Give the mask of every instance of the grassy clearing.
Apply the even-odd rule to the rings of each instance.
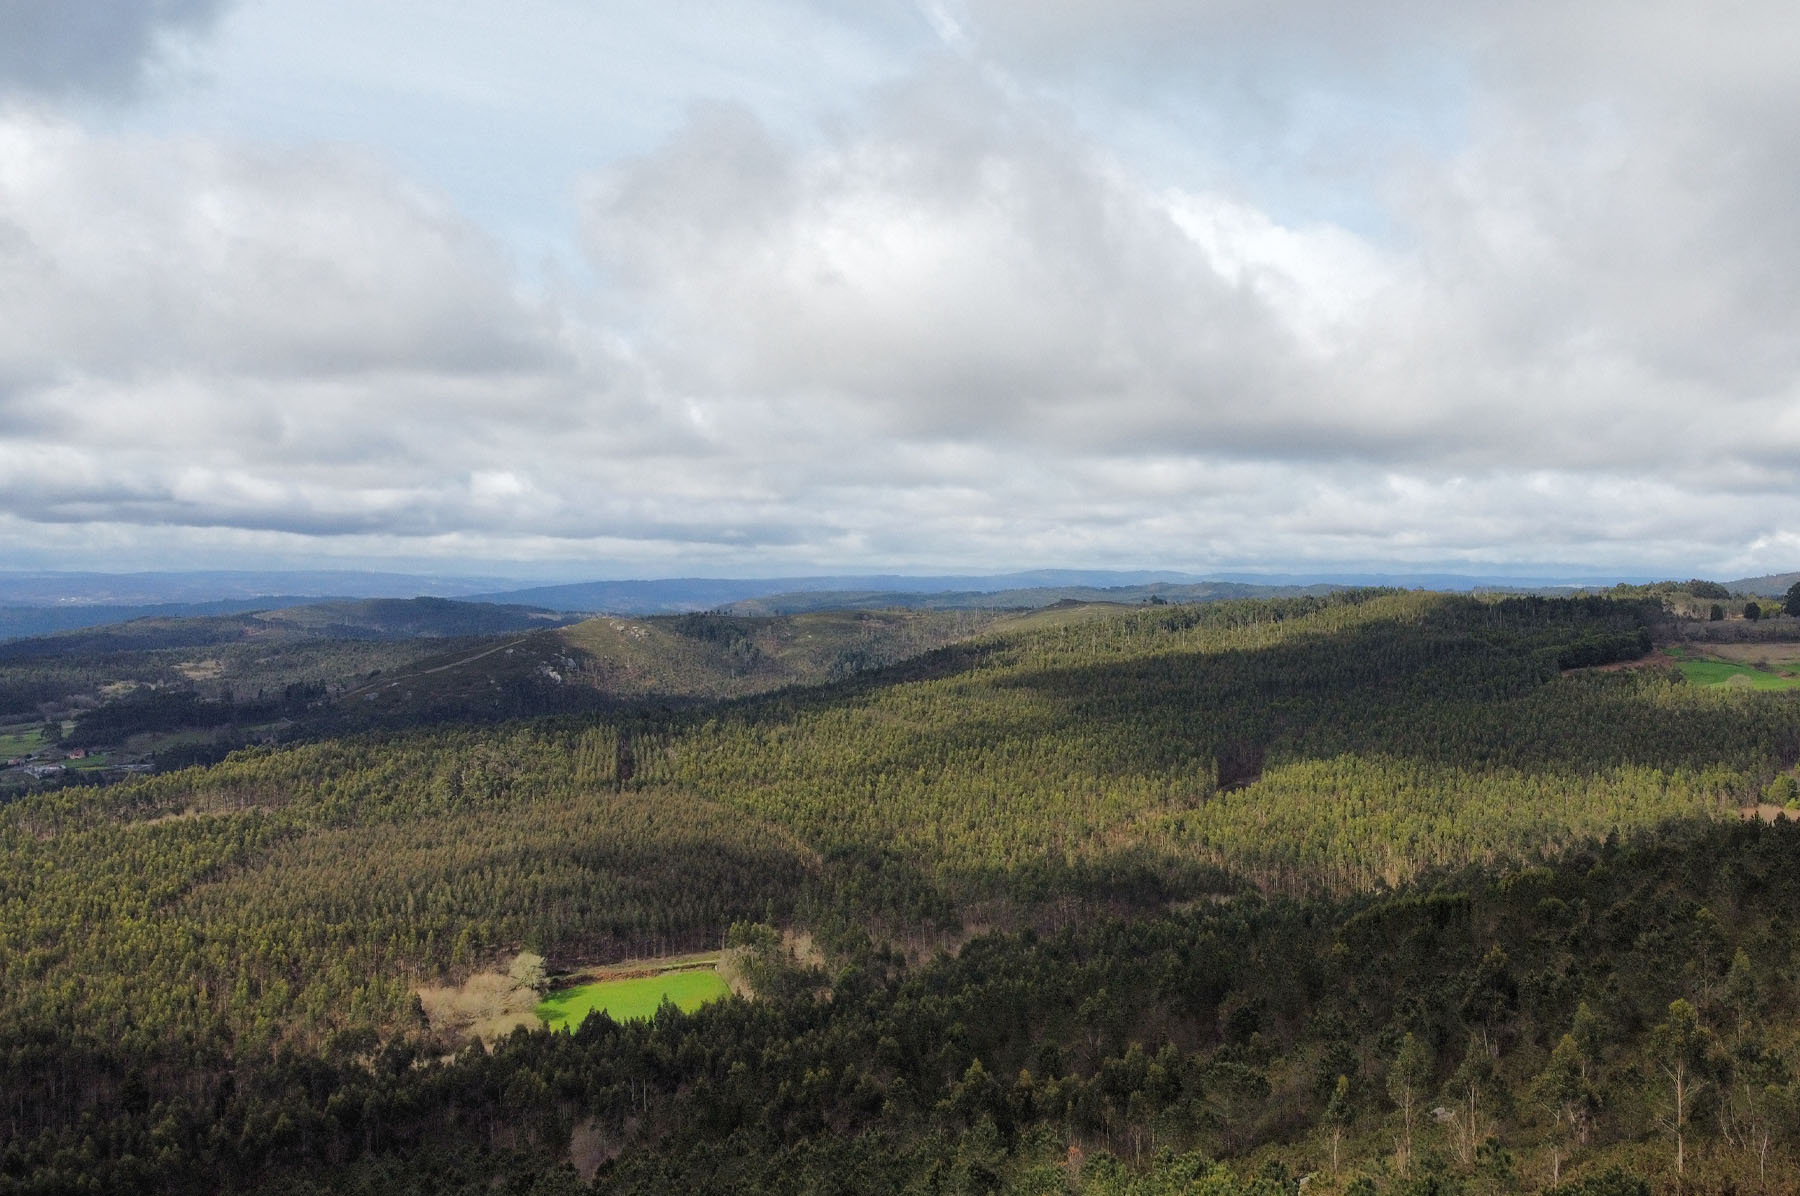
[[[1732,684],[1746,685],[1755,690],[1787,690],[1800,689],[1800,677],[1788,677],[1748,665],[1716,660],[1684,658],[1678,660],[1678,666],[1683,675],[1692,683],[1709,686]]]
[[[693,970],[665,973],[653,976],[604,981],[553,991],[536,1008],[537,1016],[553,1029],[575,1029],[591,1011],[603,1010],[616,1021],[650,1018],[666,997],[684,1011],[690,1011],[711,1000],[728,995],[729,987],[715,970]]]
[[[10,726],[0,729],[0,760],[28,754],[38,749],[43,743],[41,726],[32,725],[28,726]]]

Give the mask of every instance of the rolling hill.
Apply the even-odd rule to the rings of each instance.
[[[207,768],[23,798],[0,808],[0,1190],[599,1192],[694,1190],[1291,1194],[1307,1191],[1632,1196],[1676,1184],[1664,1063],[1679,1048],[1717,1098],[1683,1128],[1687,1171],[1716,1191],[1791,1190],[1800,1159],[1779,1128],[1800,1099],[1792,934],[1800,839],[1767,798],[1793,794],[1800,702],[1786,692],[1696,684],[1644,657],[1662,608],[1655,597],[1509,598],[1368,591],[1187,605],[1065,604],[1028,612],[868,612],[608,618],[457,644],[337,701],[346,733],[239,752]],[[425,1015],[420,995],[498,977],[526,950],[567,971],[725,947],[754,992],[683,1012],[469,1044]],[[463,720],[457,705],[526,682],[594,703],[530,721]],[[395,726],[351,715],[392,701]]]
[[[339,701],[351,718],[413,723],[447,718],[546,713],[622,705],[646,699],[690,702],[743,696],[791,686],[822,684],[902,661],[977,633],[1004,620],[993,614],[965,611],[935,612],[883,610],[814,612],[779,616],[743,616],[701,613],[641,618],[603,616],[523,635],[462,645],[346,693]]]
[[[1734,593],[1747,594],[1759,597],[1783,597],[1796,582],[1800,582],[1800,572],[1790,572],[1740,579],[1726,583],[1727,588]]]

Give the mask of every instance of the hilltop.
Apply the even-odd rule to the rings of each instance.
[[[458,647],[456,651],[428,657],[350,692],[341,699],[356,719],[376,717],[391,723],[588,709],[646,699],[689,701],[743,696],[791,686],[824,684],[902,661],[1008,621],[1004,616],[968,611],[837,610],[761,617],[706,612],[641,618],[602,615],[559,628]]]
[[[1790,588],[1800,580],[1800,572],[1788,572],[1741,579],[1725,583],[1732,592],[1761,597],[1784,597]]]

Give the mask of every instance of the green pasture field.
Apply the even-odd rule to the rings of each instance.
[[[1680,658],[1677,663],[1681,673],[1692,683],[1709,686],[1726,684],[1740,676],[1747,678],[1751,687],[1756,690],[1785,690],[1800,689],[1800,678],[1781,676],[1771,672],[1745,665],[1705,659]]]
[[[42,745],[42,731],[39,725],[0,727],[0,761],[15,756],[24,755],[36,750]]]
[[[552,1029],[575,1029],[591,1011],[603,1010],[616,1021],[647,1019],[653,1015],[666,997],[684,1011],[690,1011],[711,1000],[728,995],[729,987],[716,971],[708,969],[664,973],[654,976],[604,981],[553,991],[536,1008],[535,1013]]]

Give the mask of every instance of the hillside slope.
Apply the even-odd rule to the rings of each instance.
[[[1553,1128],[1518,1110],[1582,1000],[1608,1019],[1590,1061],[1616,1102],[1588,1146],[1639,1167],[1661,1157],[1644,1050],[1668,1000],[1687,991],[1719,1035],[1735,1015],[1721,993],[1796,1008],[1769,885],[1793,849],[1791,833],[1748,828],[1743,867],[1720,865],[1739,820],[1800,760],[1800,703],[1788,694],[1691,685],[1669,670],[1589,668],[1642,655],[1656,603],[1376,593],[1184,607],[1061,607],[970,628],[862,618],[608,622],[531,635],[633,685],[752,686],[927,627],[955,642],[815,687],[500,726],[441,726],[241,753],[207,770],[29,798],[0,809],[0,1081],[12,1100],[0,1176],[50,1175],[86,1156],[113,1181],[170,1190],[195,1173],[239,1189],[336,1184],[329,1160],[444,1190],[483,1190],[508,1173],[548,1184],[581,1125],[604,1141],[601,1191],[699,1189],[723,1159],[782,1189],[903,1190],[921,1167],[987,1168],[951,1190],[1123,1190],[1077,1168],[1030,1177],[1074,1147],[1150,1168],[1158,1144],[1322,1173],[1331,1085],[1348,1080],[1351,1157],[1374,1174],[1398,1132],[1383,1078],[1407,1032],[1429,1040],[1421,1091],[1455,1109],[1480,1068],[1475,1108],[1502,1143],[1422,1129],[1418,1165],[1473,1193],[1545,1186]],[[495,1053],[457,1054],[420,1021],[416,989],[503,965],[525,946],[566,967],[779,938],[754,922],[813,934],[834,961],[830,978],[766,960],[761,1001],[627,1029],[594,1022],[568,1041],[524,1034]],[[1651,866],[1607,843],[1653,833],[1700,837]],[[904,960],[974,937],[960,958],[913,972]],[[806,1185],[764,1167],[817,1157]]]
[[[561,628],[457,648],[347,693],[340,703],[358,717],[393,722],[425,722],[451,717],[486,717],[594,709],[649,698],[686,702],[742,696],[790,686],[823,684],[913,657],[996,624],[999,616],[970,612],[887,611],[827,611],[778,618],[693,614],[636,619],[605,615]]]
[[[1749,594],[1760,597],[1783,597],[1794,584],[1800,581],[1800,572],[1791,572],[1740,579],[1726,583],[1728,589],[1735,593]]]

